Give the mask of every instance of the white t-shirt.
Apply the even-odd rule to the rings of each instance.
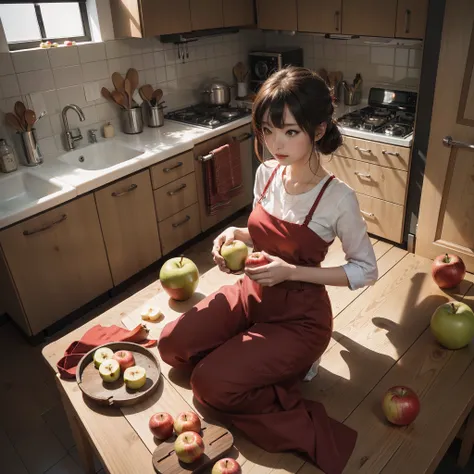
[[[351,290],[355,290],[375,283],[378,277],[378,272],[375,254],[367,232],[367,225],[360,212],[359,204],[354,190],[341,180],[334,178],[325,191],[315,211],[309,224],[309,228],[325,241],[330,242],[337,236],[341,241],[347,262],[343,267],[346,273]],[[286,221],[299,224],[303,223],[322,187],[329,177],[325,177],[310,191],[296,195],[288,194],[283,186],[282,173],[285,167],[281,166],[274,177],[265,196],[260,203],[269,214]],[[268,160],[257,169],[254,190],[254,207],[277,164],[276,160]]]

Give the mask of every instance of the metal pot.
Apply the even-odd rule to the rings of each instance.
[[[226,105],[230,103],[231,97],[230,86],[222,80],[214,79],[207,84],[202,92],[204,99],[204,103],[211,105]]]

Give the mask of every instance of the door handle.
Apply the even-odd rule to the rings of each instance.
[[[177,223],[172,223],[172,227],[174,228],[178,228],[179,226],[183,225],[191,219],[192,218],[188,215],[186,215],[186,217],[181,221]]]
[[[364,214],[362,215],[372,218],[376,217],[374,213],[366,212],[367,211],[360,210],[361,214]]]
[[[113,192],[110,194],[114,197],[119,197],[124,195],[138,188],[138,185],[134,184],[131,184],[126,190],[119,192]]]
[[[183,162],[178,162],[177,164],[171,167],[164,168],[163,171],[165,173],[171,172],[172,171],[182,166],[183,166]]]
[[[173,191],[169,191],[166,193],[170,196],[172,196],[185,189],[188,186],[184,183],[182,184],[174,190]]]
[[[360,177],[365,178],[371,178],[371,175],[368,173],[364,173],[356,171],[355,170],[354,174]]]
[[[450,136],[446,136],[443,140],[443,144],[446,146],[451,147],[474,149],[474,145],[468,143],[456,141]]]
[[[29,236],[34,234],[39,233],[51,228],[56,225],[66,220],[67,218],[67,214],[63,214],[59,219],[38,229],[37,229],[30,231],[26,230],[22,232],[24,236]]]
[[[340,12],[338,11],[336,11],[334,15],[335,25],[335,31],[339,31],[339,20]]]
[[[359,146],[355,145],[354,148],[358,151],[370,154],[372,153],[371,149],[360,148]]]
[[[405,32],[407,35],[410,31],[410,24],[411,10],[407,9],[406,8],[405,15]]]
[[[382,154],[391,156],[400,157],[400,153],[398,152],[391,152],[384,150],[382,150]]]

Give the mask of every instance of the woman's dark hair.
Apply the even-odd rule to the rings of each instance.
[[[266,112],[269,111],[269,120],[274,127],[283,128],[284,122],[284,109],[286,105],[294,117],[299,127],[309,135],[311,142],[315,142],[316,128],[323,123],[327,123],[327,128],[323,137],[315,143],[315,149],[321,153],[327,155],[333,153],[342,143],[342,136],[333,118],[334,107],[328,86],[318,74],[306,68],[290,66],[271,75],[261,87],[253,103],[252,126],[256,137],[255,144],[255,149],[258,159],[263,162],[264,137],[263,132],[263,118]]]

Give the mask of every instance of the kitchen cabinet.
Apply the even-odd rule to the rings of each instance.
[[[12,302],[9,309],[13,308],[12,318],[19,323],[28,335],[35,335],[58,320],[107,291],[113,286],[105,248],[93,195],[89,194],[22,222],[0,232],[0,243],[4,256],[3,273],[7,268],[11,278],[11,286],[15,287],[18,301]],[[19,312],[20,304],[23,309],[23,317]]]
[[[297,5],[296,0],[257,0],[257,7],[258,27],[262,29],[285,30],[297,31]]]
[[[253,151],[253,136],[250,125],[246,125],[227,133],[218,136],[195,146],[194,151],[194,163],[201,224],[201,229],[203,232],[207,230],[246,206],[251,204],[253,200],[253,173],[252,169]],[[240,143],[240,152],[242,176],[243,188],[240,194],[232,198],[231,203],[218,209],[214,215],[208,215],[205,198],[204,165],[200,158],[207,155],[213,150],[230,142],[232,140],[238,140]]]
[[[192,30],[200,30],[216,28],[221,28],[224,26],[223,7],[222,0],[190,0],[191,25]]]
[[[298,16],[298,31],[306,32],[327,33],[341,33],[341,22],[342,0],[333,0],[331,3],[326,0],[298,0],[297,6]]]
[[[224,23],[224,27],[248,26],[255,24],[255,19],[254,4],[253,0],[222,0]]]
[[[396,37],[404,38],[423,39],[425,34],[428,6],[429,0],[398,0],[396,28]]]
[[[193,156],[193,151],[191,150],[175,156],[159,163],[151,167],[151,174],[153,189],[159,188],[180,178],[181,178],[194,171]]]
[[[95,197],[113,280],[115,286],[122,282],[159,259],[161,255],[160,244],[155,214],[153,194],[149,170],[147,169],[134,175],[122,179],[95,192]]]
[[[397,0],[343,0],[342,31],[343,34],[351,34],[365,36],[395,37],[395,27],[397,16]]]
[[[191,17],[190,0],[122,0],[118,2],[110,2],[111,11],[115,34],[116,38],[133,37],[150,37],[168,34],[188,32],[192,30]]]

